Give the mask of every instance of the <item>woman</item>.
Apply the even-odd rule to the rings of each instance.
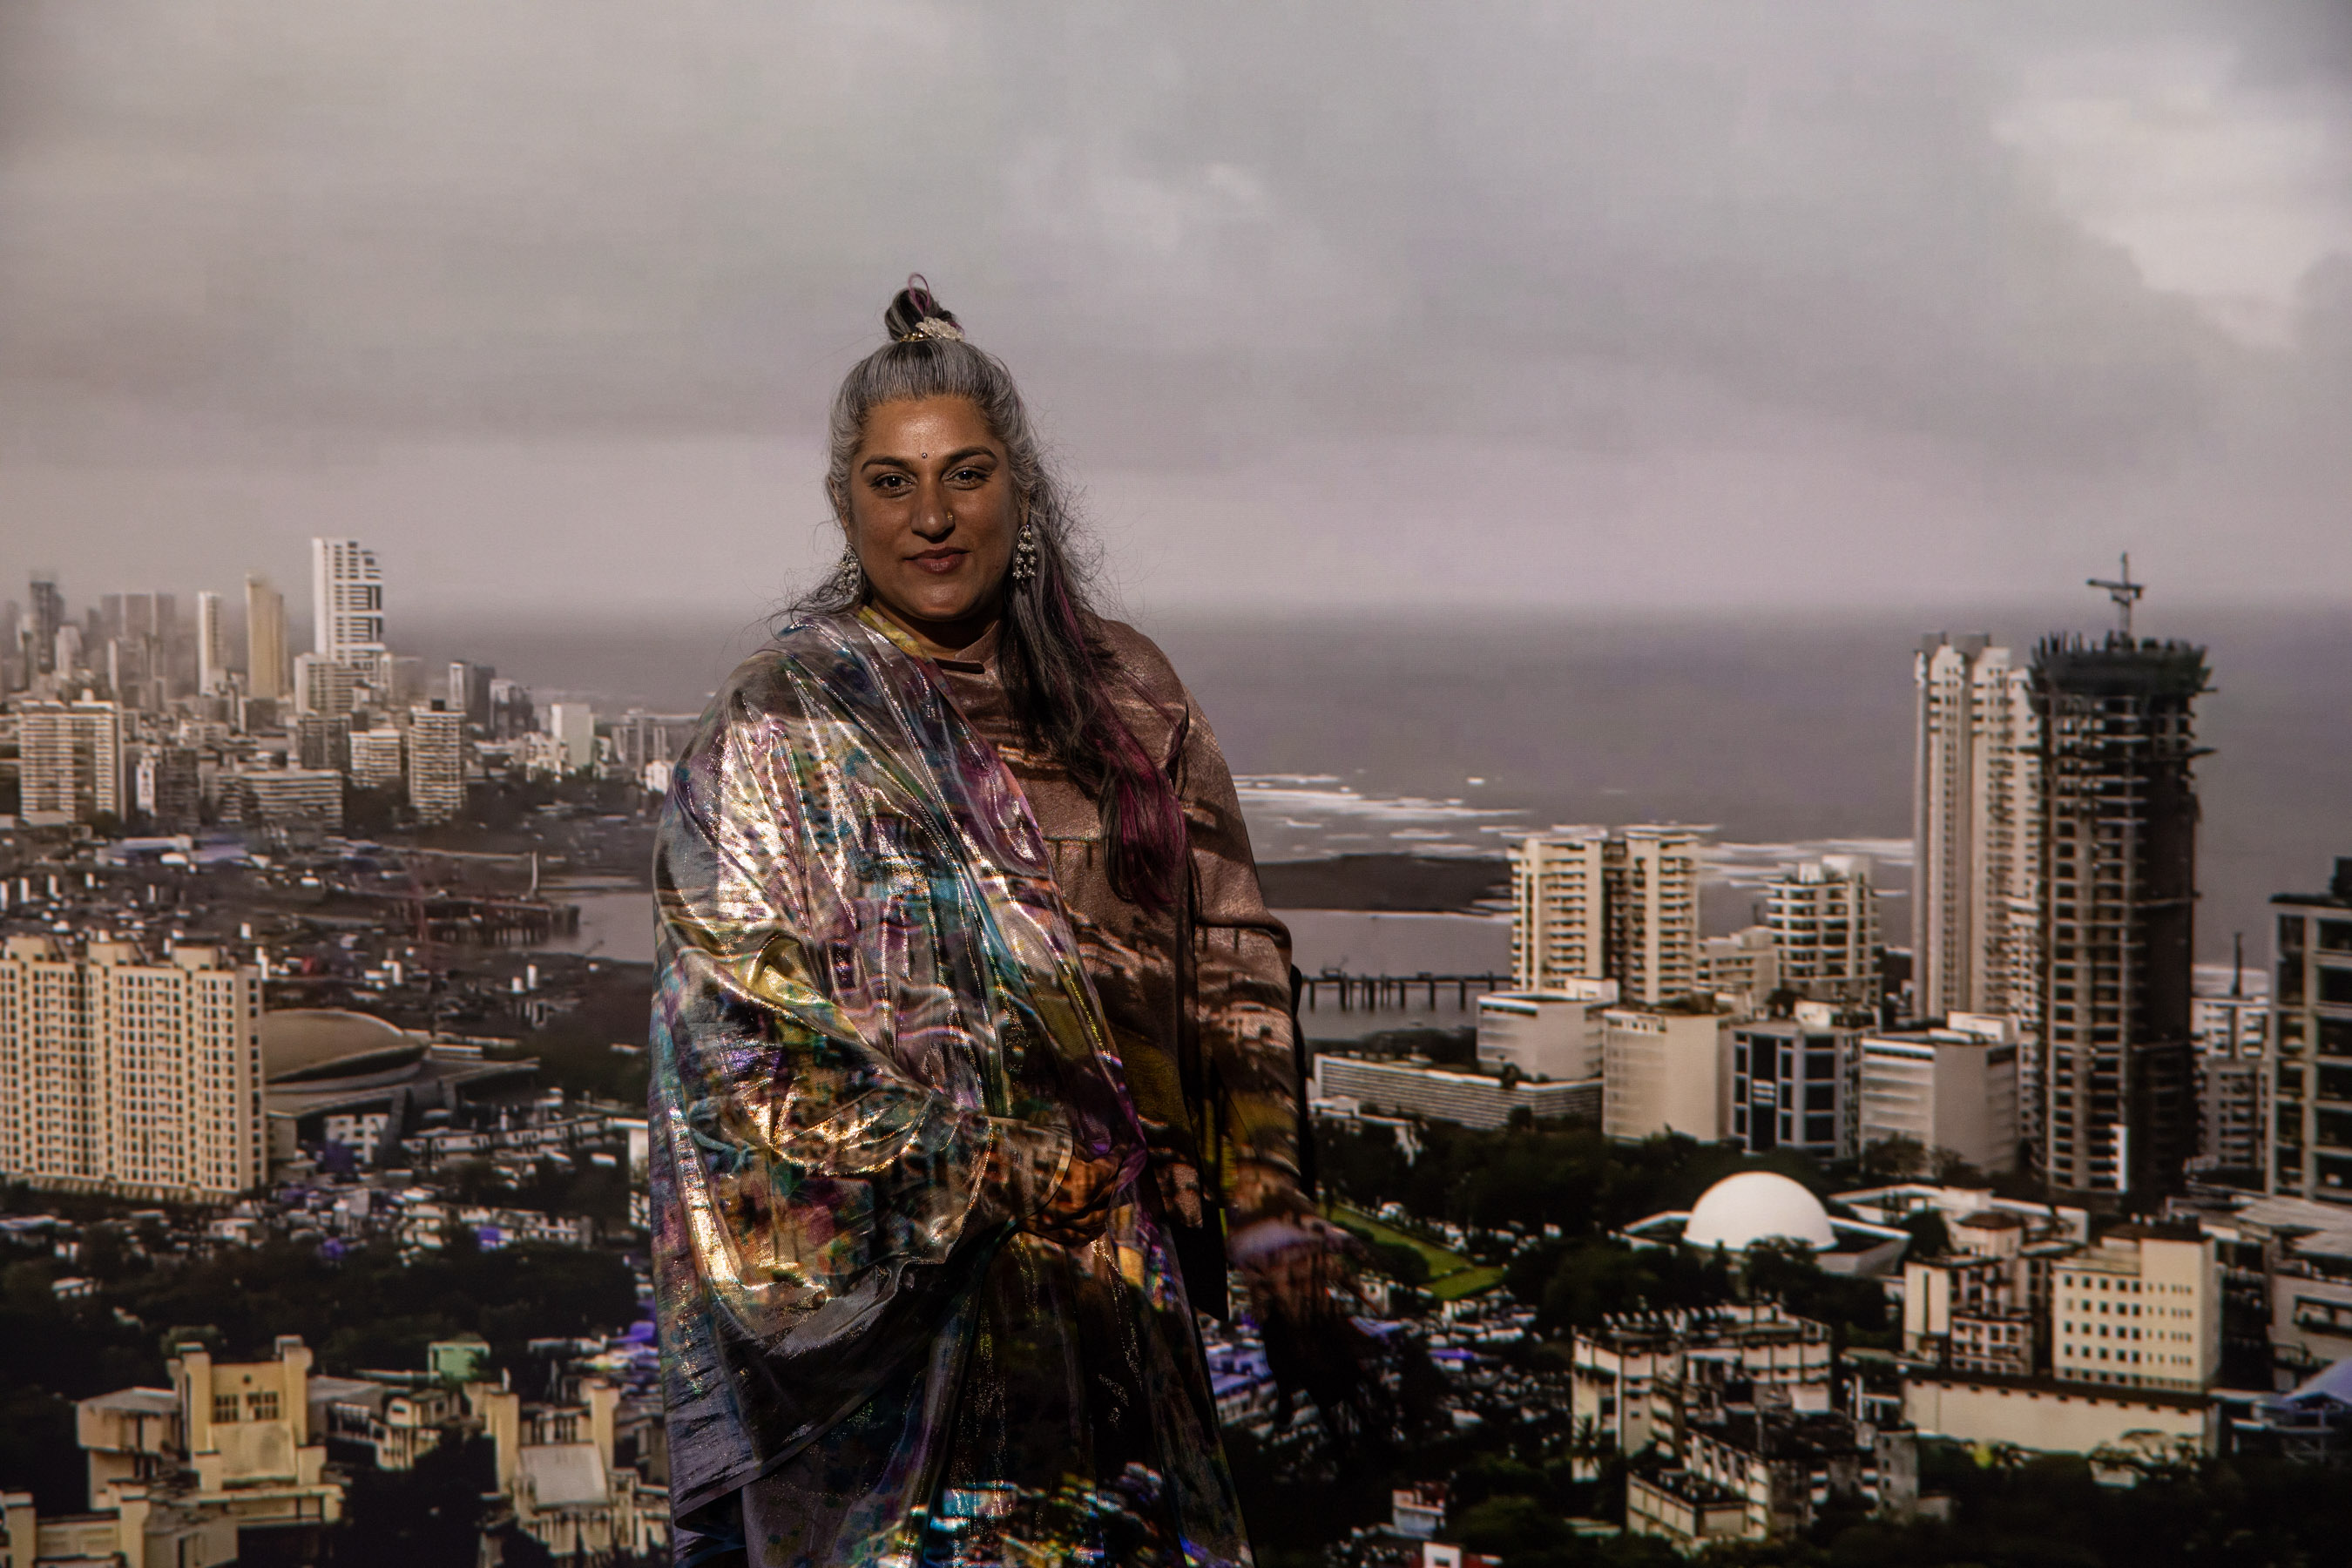
[[[1221,1312],[1225,1241],[1278,1319],[1330,1310],[1314,1279],[1330,1237],[1300,1193],[1286,931],[1265,910],[1233,784],[1206,722],[1157,647],[1129,627],[1091,614],[1070,557],[1069,519],[1013,383],[914,279],[885,313],[892,342],[850,371],[833,405],[827,489],[846,542],[841,570],[726,684],[675,772],[656,858],[661,978],[652,1032],[655,1255],[679,1561],[784,1564],[1246,1563],[1248,1551],[1219,1442],[1191,1303]]]

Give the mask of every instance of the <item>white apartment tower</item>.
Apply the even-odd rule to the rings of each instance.
[[[54,826],[90,821],[99,815],[122,816],[124,805],[121,715],[112,701],[31,701],[19,705],[17,724],[20,752],[20,813],[30,826]]]
[[[2036,718],[2029,669],[1980,635],[1952,637],[1937,633],[1926,638],[1915,658],[1917,706],[1915,775],[1913,931],[1915,1012],[1925,1017],[1961,1013],[2010,1016],[2028,1037],[2040,1037],[2039,867],[2042,825]]]
[[[1701,840],[1694,832],[1673,826],[1629,826],[1609,847],[1607,886],[1610,927],[1609,948],[1613,966],[1608,977],[1617,979],[1626,1002],[1653,1006],[1694,994],[1698,990],[1698,962],[1701,945],[1698,899]]]
[[[103,1192],[149,1201],[215,1201],[251,1189],[265,1177],[259,1031],[262,991],[257,969],[235,964],[215,948],[183,944],[159,963],[128,942],[94,938],[77,954],[43,936],[18,935],[0,942],[0,1178],[53,1190]]]
[[[1603,979],[1606,973],[1605,942],[1604,852],[1608,833],[1601,827],[1563,827],[1546,835],[1531,836],[1510,851],[1514,910],[1512,955],[1515,989],[1525,993],[1559,990],[1563,982]]]
[[[373,666],[386,651],[382,576],[375,557],[356,540],[312,539],[312,597],[314,653],[339,663]]]
[[[420,822],[432,823],[450,820],[461,814],[464,805],[464,713],[450,710],[440,701],[411,708],[406,741],[407,790],[409,801]]]
[[[1778,983],[1811,999],[1858,1006],[1874,1003],[1878,993],[1879,911],[1867,857],[1832,856],[1798,864],[1766,886],[1766,924],[1777,955]]]
[[[1614,830],[1587,826],[1563,827],[1526,839],[1511,852],[1514,907],[1513,953],[1515,988],[1526,991],[1555,990],[1572,980],[1615,980],[1626,1003],[1651,1005],[1692,994],[1699,989],[1700,949],[1697,888],[1702,843],[1696,832],[1675,826],[1643,825]]]

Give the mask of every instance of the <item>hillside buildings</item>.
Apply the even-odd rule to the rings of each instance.
[[[265,1173],[260,1093],[260,986],[257,970],[233,963],[213,948],[183,943],[159,963],[128,943],[94,937],[76,952],[47,937],[17,935],[0,942],[0,1179],[53,1190],[87,1191],[154,1201],[217,1201],[258,1185]]]

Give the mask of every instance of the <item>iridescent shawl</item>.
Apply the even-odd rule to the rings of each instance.
[[[729,680],[675,771],[656,851],[660,974],[651,1033],[654,1248],[675,1510],[683,1515],[757,1479],[807,1493],[787,1533],[752,1561],[899,1562],[994,1532],[1095,1551],[1143,1519],[1143,1536],[1111,1561],[1244,1560],[1189,1315],[1158,1227],[1132,1197],[1144,1144],[1030,810],[994,750],[965,723],[929,665],[862,620],[814,616],[792,626]],[[1021,1228],[1051,1195],[1073,1152],[1120,1165],[1127,1194],[1102,1242],[1067,1250]]]

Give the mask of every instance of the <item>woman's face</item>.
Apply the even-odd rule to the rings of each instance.
[[[941,653],[975,641],[998,609],[1020,520],[1005,451],[973,403],[961,397],[935,397],[880,404],[871,411],[849,471],[846,531],[880,607]]]

